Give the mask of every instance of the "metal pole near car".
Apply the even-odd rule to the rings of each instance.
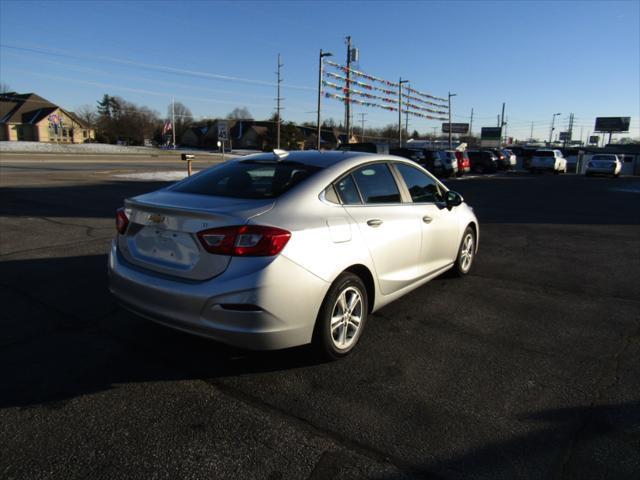
[[[332,53],[324,52],[320,48],[319,59],[319,65],[318,88],[317,111],[317,150],[320,151],[321,143],[321,106],[322,86],[323,64],[323,58],[328,56],[332,56]]]

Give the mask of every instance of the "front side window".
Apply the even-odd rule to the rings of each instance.
[[[399,190],[394,178],[387,164],[380,163],[368,165],[357,170],[353,174],[354,178],[365,204],[378,204],[401,203],[401,198]]]
[[[396,164],[397,167],[408,189],[414,203],[432,203],[441,200],[441,193],[436,182],[432,178],[421,171],[411,166],[404,164]]]

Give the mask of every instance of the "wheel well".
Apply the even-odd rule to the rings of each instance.
[[[367,290],[367,295],[369,302],[368,309],[370,314],[371,313],[375,300],[375,286],[374,282],[373,277],[369,269],[365,266],[361,264],[357,264],[345,269],[345,272],[350,272],[358,276],[363,282]]]
[[[476,222],[471,222],[468,226],[472,228],[474,233],[475,241],[475,247],[477,253],[478,246],[478,242],[477,240],[478,236],[477,225],[474,223]]]

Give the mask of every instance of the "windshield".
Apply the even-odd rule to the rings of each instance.
[[[195,194],[250,199],[275,198],[282,194],[321,169],[320,167],[306,165],[298,162],[245,160],[223,164],[181,182],[171,187],[172,191]]]
[[[593,155],[592,160],[600,160],[615,161],[615,157],[612,155]]]

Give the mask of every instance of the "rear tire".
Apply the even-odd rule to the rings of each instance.
[[[366,287],[360,277],[350,272],[343,272],[334,282],[327,293],[320,309],[316,322],[313,338],[313,346],[317,354],[321,357],[328,360],[336,360],[349,354],[356,346],[361,336],[366,324],[368,313],[368,299]]]
[[[472,227],[468,226],[463,234],[458,253],[452,272],[455,276],[462,277],[469,274],[473,266],[476,250],[476,237]]]

